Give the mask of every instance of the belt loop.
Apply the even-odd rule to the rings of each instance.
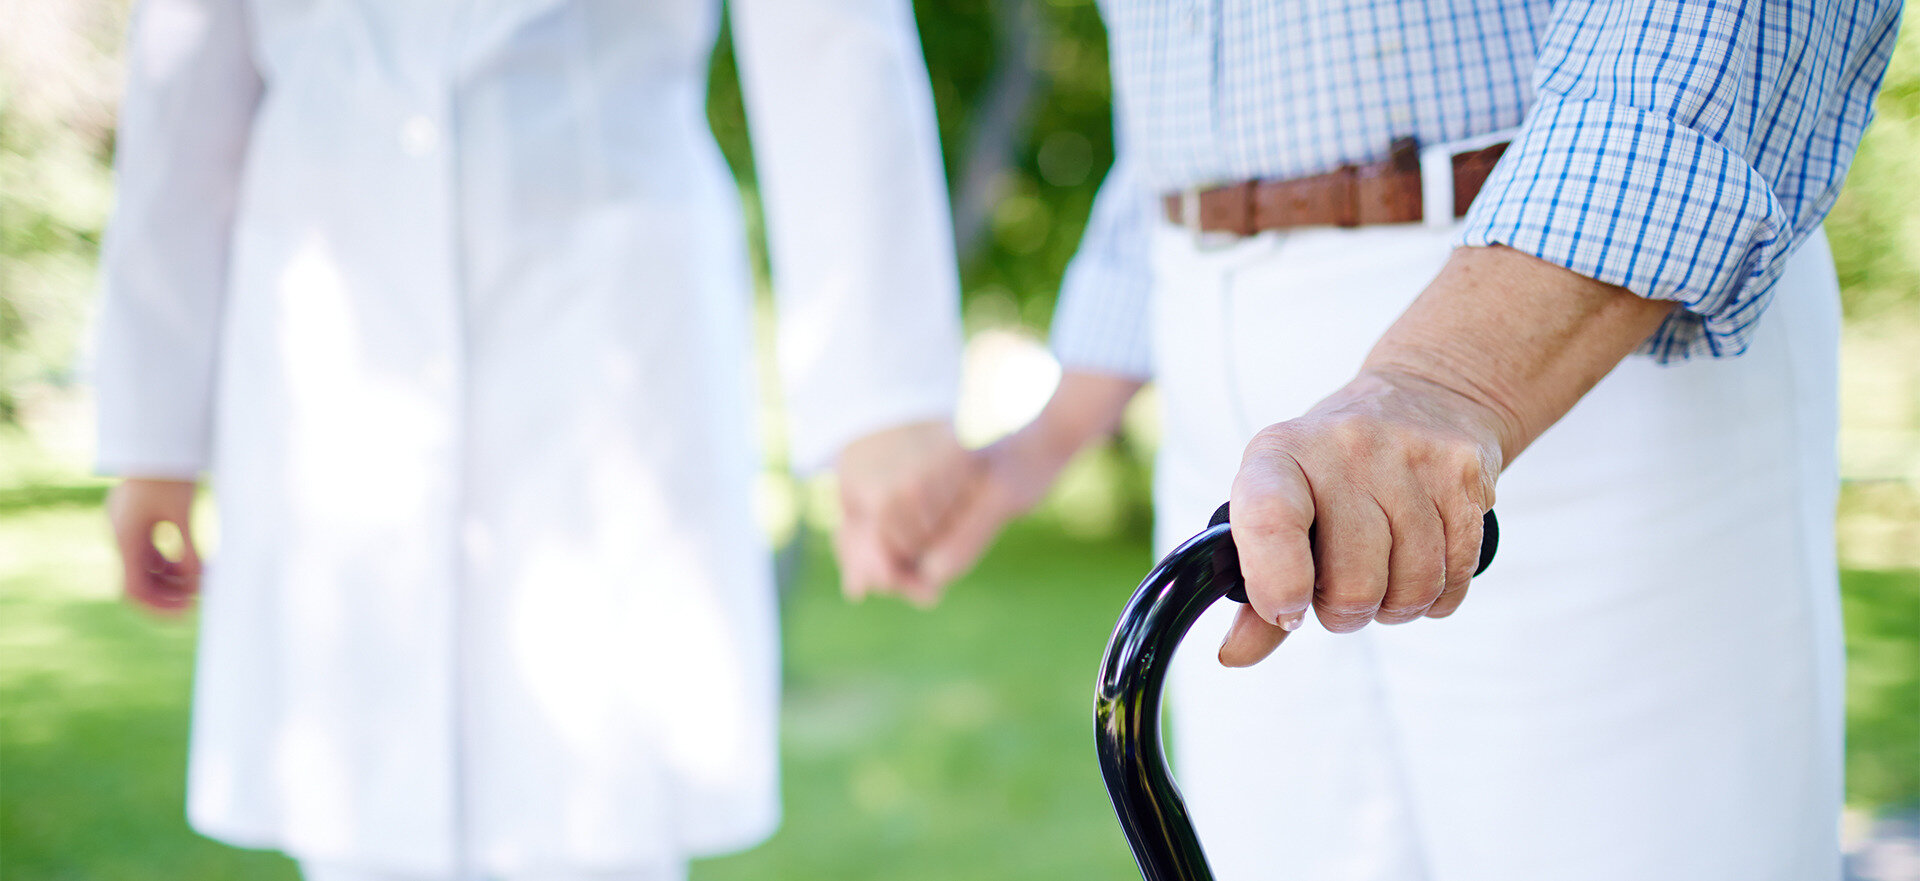
[[[1200,188],[1195,186],[1183,189],[1179,196],[1181,225],[1192,237],[1195,243],[1199,243],[1203,234],[1200,206]]]
[[[1425,147],[1420,152],[1421,178],[1423,200],[1422,222],[1429,227],[1443,227],[1451,225],[1456,218],[1454,193],[1455,179],[1453,157],[1516,141],[1520,134],[1519,126],[1486,133],[1452,142],[1440,143]]]
[[[1422,198],[1422,221],[1426,227],[1436,229],[1450,227],[1454,221],[1454,182],[1452,144],[1442,143],[1421,148],[1419,157]]]

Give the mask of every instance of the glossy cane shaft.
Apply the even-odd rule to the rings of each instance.
[[[1226,524],[1212,526],[1174,551],[1147,577],[1123,611],[1104,658],[1097,686],[1096,733],[1100,762],[1107,789],[1141,871],[1147,881],[1209,881],[1213,878],[1183,801],[1168,772],[1160,734],[1161,700],[1166,670],[1181,639],[1201,614],[1240,582],[1237,558]]]

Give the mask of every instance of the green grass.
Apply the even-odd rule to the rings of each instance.
[[[783,829],[770,843],[750,853],[698,864],[695,879],[928,879],[1126,877],[1132,863],[1110,814],[1091,751],[1092,678],[1113,615],[1150,560],[1141,542],[1082,542],[1042,526],[1018,530],[933,614],[881,600],[852,606],[840,600],[818,540],[788,610]],[[38,492],[45,504],[0,509],[0,818],[0,875],[9,881],[292,878],[291,864],[276,855],[241,852],[196,837],[181,817],[192,624],[154,620],[121,604],[108,586],[114,574],[99,511],[86,492]]]
[[[788,610],[788,684],[784,728],[786,821],[772,842],[746,854],[700,863],[695,879],[1055,879],[1065,877],[1129,878],[1132,864],[1106,804],[1091,751],[1089,710],[1093,669],[1118,604],[1149,561],[1141,542],[1077,540],[1045,525],[1017,529],[935,614],[887,602],[845,605],[833,591],[831,566],[816,546]],[[110,586],[113,571],[93,483],[0,493],[0,875],[11,881],[291,879],[291,865],[279,856],[234,850],[194,836],[181,818],[192,625],[154,620],[120,604]],[[1846,572],[1850,656],[1850,794],[1855,805],[1876,806],[1920,799],[1920,572]]]

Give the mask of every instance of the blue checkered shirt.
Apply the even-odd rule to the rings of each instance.
[[[1066,367],[1138,377],[1150,376],[1147,239],[1161,193],[1241,180],[1290,178],[1381,159],[1399,136],[1434,145],[1517,127],[1513,141],[1461,226],[1462,245],[1506,245],[1643,296],[1682,304],[1641,350],[1661,361],[1742,353],[1788,256],[1830,209],[1858,143],[1892,48],[1901,3],[1892,0],[1102,0],[1113,58],[1117,154],[1063,287],[1053,330],[1055,350]]]

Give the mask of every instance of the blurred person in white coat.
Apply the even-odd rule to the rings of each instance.
[[[202,576],[188,516],[197,482],[211,477],[221,514],[222,548],[204,572],[187,809],[194,828],[226,843],[286,851],[312,879],[677,878],[690,857],[749,847],[776,827],[777,631],[770,564],[750,503],[756,467],[750,274],[738,193],[705,119],[706,76],[721,12],[718,0],[390,2],[383,0],[146,0],[134,16],[96,346],[100,469],[125,478],[109,502],[132,598],[157,610],[185,609]],[[946,426],[958,380],[956,274],[929,89],[908,0],[732,0],[731,16],[771,239],[793,462],[806,471],[838,463],[847,515],[841,551],[881,577],[912,529],[863,518],[889,493],[932,493],[943,458],[961,456]],[[162,521],[188,534],[181,559],[162,557],[151,537]]]

